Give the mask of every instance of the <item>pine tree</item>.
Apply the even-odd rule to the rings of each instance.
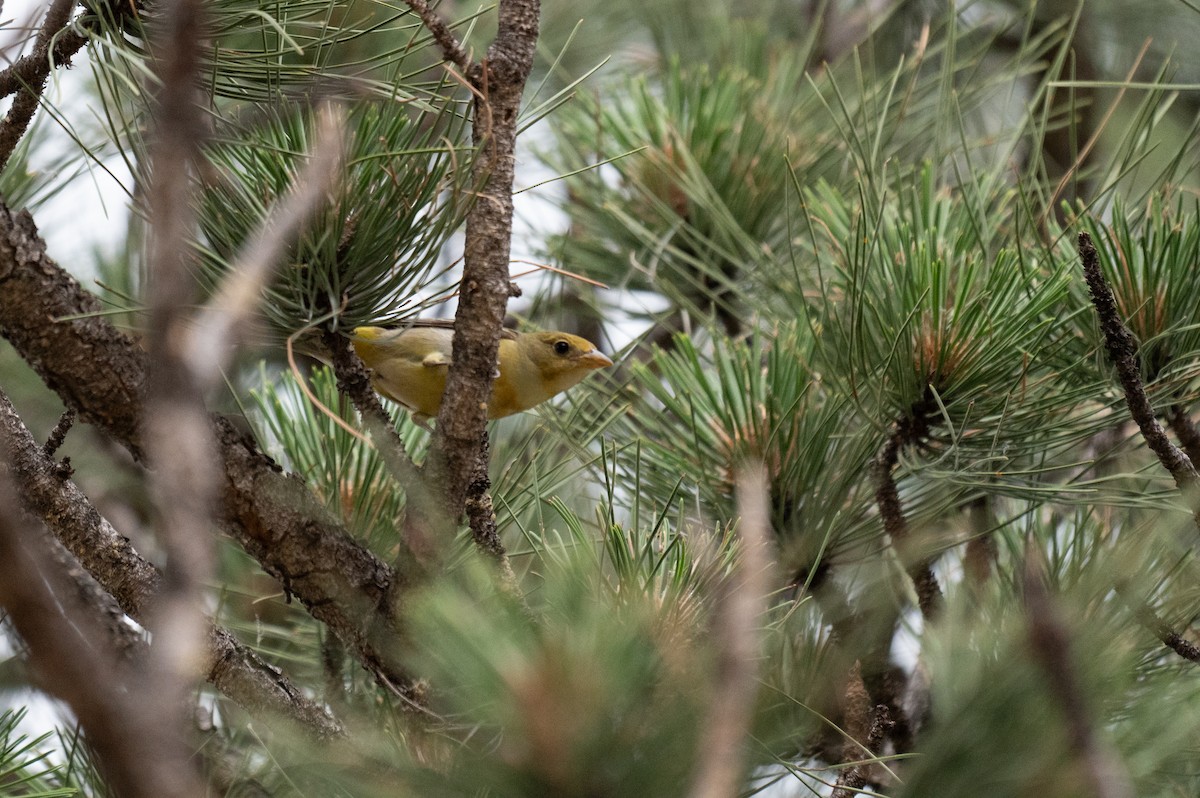
[[[737,10],[714,0],[552,4],[515,0],[477,11],[425,4],[163,0],[138,5],[54,0],[24,52],[0,76],[10,106],[0,130],[0,394],[0,600],[13,650],[9,710],[0,720],[3,795],[275,796],[1192,795],[1200,788],[1195,728],[1199,434],[1191,417],[1200,393],[1200,206],[1194,198],[1199,138],[1187,61],[1173,64],[1162,45],[1126,47],[1144,27],[1165,40],[1198,21],[1194,10],[1165,5],[1137,20],[1110,4],[767,3]],[[571,330],[599,343],[618,364],[532,412],[488,424],[485,410],[506,318],[523,328]],[[346,335],[354,328],[453,316],[455,343],[445,396],[431,428],[377,396]],[[52,211],[91,193],[102,172],[122,191],[122,246],[83,263],[59,261]],[[64,703],[71,732],[31,737],[20,722],[30,686]],[[552,199],[554,213],[523,217],[533,188]],[[510,273],[523,247],[541,262],[528,277]],[[67,65],[87,62],[91,80],[58,83]]]

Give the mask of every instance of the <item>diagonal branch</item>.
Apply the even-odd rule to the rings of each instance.
[[[22,512],[0,512],[0,604],[26,646],[35,676],[45,689],[66,702],[81,725],[115,794],[130,798],[193,798],[205,792],[193,765],[163,755],[161,741],[174,732],[159,725],[155,713],[146,711],[147,699],[133,664],[118,662],[104,637],[97,631],[105,627],[97,609],[81,601],[48,551],[46,533]],[[0,471],[0,505],[10,509],[18,506],[6,474]]]
[[[444,60],[452,62],[466,75],[471,75],[479,69],[448,25],[429,5],[426,0],[404,0],[417,15],[443,52]]]
[[[36,51],[21,57],[0,72],[0,98],[8,96],[25,88],[44,81],[48,75],[50,66],[69,66],[71,58],[88,43],[87,37],[73,30],[63,30],[53,41],[48,51],[40,53]]]
[[[1131,417],[1137,424],[1146,443],[1173,478],[1180,489],[1189,493],[1188,500],[1194,500],[1193,492],[1200,488],[1200,479],[1189,457],[1172,443],[1159,423],[1142,383],[1136,341],[1120,317],[1112,291],[1100,268],[1099,256],[1089,235],[1085,231],[1078,234],[1078,248],[1092,301],[1097,313],[1107,353],[1117,372]],[[1195,509],[1197,521],[1200,525],[1200,509]]]
[[[31,57],[34,66],[21,76],[24,90],[17,95],[0,127],[0,171],[4,168],[20,140],[24,135],[40,102],[47,78],[52,67],[53,43],[69,22],[76,0],[53,0],[37,36]]]
[[[52,456],[39,447],[4,394],[0,390],[0,454],[9,465],[23,505],[42,520],[61,544],[69,551],[106,592],[107,600],[116,602],[118,613],[124,613],[143,623],[146,609],[157,591],[161,578],[156,568],[137,553],[127,538],[118,533],[98,512],[75,483],[64,477]],[[212,628],[209,633],[207,680],[246,709],[260,709],[294,721],[311,734],[320,739],[343,735],[344,729],[323,707],[307,698],[285,675],[264,661],[223,628]],[[124,620],[119,621],[121,629],[131,629]]]
[[[413,461],[374,389],[364,364],[353,352],[344,337],[330,331],[324,331],[322,343],[328,354],[340,392],[349,398],[357,411],[383,463],[393,477],[406,490],[408,507],[401,533],[408,550],[401,555],[410,560],[405,564],[425,570],[432,570],[440,558],[441,550],[435,530],[446,524],[444,519],[437,519],[431,492],[424,472]],[[411,569],[400,566],[399,571],[408,575]]]
[[[383,683],[408,684],[404,671],[396,666],[391,652],[397,638],[400,585],[395,572],[351,536],[297,477],[288,476],[224,418],[209,416],[216,434],[221,476],[219,517],[224,529],[319,620],[328,625],[363,665]],[[101,317],[102,305],[49,257],[28,213],[13,214],[0,203],[0,331],[65,404],[143,461],[142,391],[146,381],[147,356],[134,341]]]
[[[1178,632],[1170,627],[1154,610],[1146,601],[1135,598],[1127,586],[1117,583],[1116,590],[1126,601],[1143,627],[1153,632],[1163,644],[1184,659],[1200,665],[1200,648],[1186,639]]]

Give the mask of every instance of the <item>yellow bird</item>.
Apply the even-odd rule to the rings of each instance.
[[[398,330],[367,326],[354,329],[351,338],[354,349],[372,373],[372,383],[378,393],[401,404],[412,413],[415,421],[425,427],[428,418],[436,416],[440,407],[452,354],[452,328],[436,326],[416,326]],[[611,366],[613,362],[590,342],[580,337],[560,332],[518,333],[506,330],[499,343],[498,370],[488,405],[488,419],[496,419],[527,410],[576,385],[592,370]]]

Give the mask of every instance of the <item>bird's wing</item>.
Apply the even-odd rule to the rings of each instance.
[[[451,319],[415,319],[404,322],[403,329],[453,330],[454,321]],[[501,339],[517,340],[519,333],[515,330],[506,327],[501,329]]]
[[[441,352],[428,353],[423,359],[421,364],[427,368],[447,367],[451,364],[451,358],[445,353]]]
[[[415,361],[428,368],[448,367],[452,359],[452,347],[453,329],[448,327],[422,325],[405,329],[401,334],[410,362]]]

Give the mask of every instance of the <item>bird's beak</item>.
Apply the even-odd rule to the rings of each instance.
[[[594,349],[579,356],[579,363],[591,369],[596,369],[608,367],[613,365],[613,361],[607,356],[597,350]]]

